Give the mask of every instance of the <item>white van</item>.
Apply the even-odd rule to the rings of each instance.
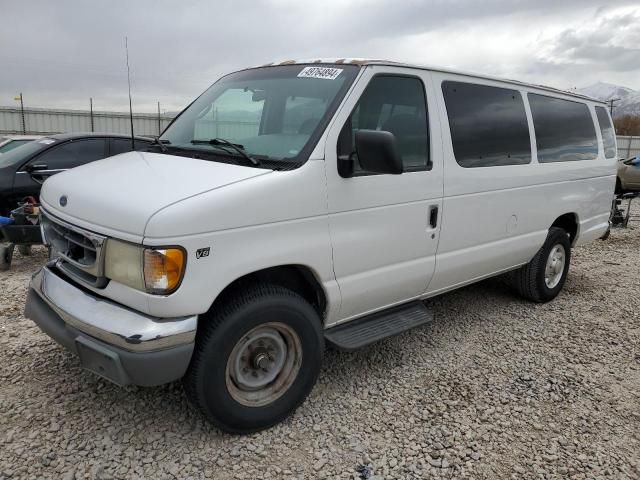
[[[572,248],[606,234],[616,175],[616,144],[610,117],[601,101],[554,89],[452,71],[379,61],[340,60],[284,63],[243,70],[225,76],[203,93],[169,126],[150,151],[126,153],[68,171],[46,181],[41,194],[44,236],[53,253],[50,262],[33,276],[25,313],[53,338],[78,355],[84,367],[118,384],[157,385],[182,378],[188,396],[207,418],[226,431],[249,433],[280,422],[306,398],[320,371],[325,343],[349,351],[428,322],[433,316],[422,300],[507,271],[516,291],[535,302],[549,301],[559,293],[566,279]]]

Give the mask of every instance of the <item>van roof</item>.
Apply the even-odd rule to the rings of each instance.
[[[547,86],[543,85],[529,83],[516,80],[502,78],[489,75],[437,66],[406,63],[388,60],[374,59],[350,58],[322,58],[318,59],[287,60],[279,62],[273,62],[252,68],[297,64],[352,64],[360,66],[375,65],[380,65],[401,67],[455,74],[468,76],[503,82],[519,86],[529,87],[591,101],[598,103],[607,104],[602,100],[578,93]]]

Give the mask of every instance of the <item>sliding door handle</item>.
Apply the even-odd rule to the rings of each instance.
[[[438,217],[438,213],[439,209],[438,205],[431,205],[429,209],[429,224],[431,228],[435,228],[437,227]]]

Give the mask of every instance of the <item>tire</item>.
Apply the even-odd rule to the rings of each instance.
[[[190,401],[210,421],[224,431],[235,433],[249,433],[265,429],[281,421],[289,415],[303,402],[314,386],[320,370],[324,353],[324,338],[321,320],[314,308],[296,293],[280,286],[259,284],[237,289],[223,299],[201,320],[202,330],[198,332],[194,354],[182,384]],[[252,382],[267,382],[283,359],[285,360],[275,378],[264,386],[248,385]],[[264,359],[267,369],[256,367]]]
[[[14,246],[13,244],[0,244],[0,271],[7,271],[10,269],[12,261]]]
[[[565,283],[570,263],[571,246],[568,233],[561,228],[551,227],[544,244],[529,263],[511,273],[511,284],[519,294],[525,298],[538,303],[548,302],[557,296]],[[551,255],[558,255],[558,248],[562,249],[564,256],[564,263],[555,262],[555,269],[561,266],[559,271],[551,272],[549,276],[550,283],[547,279],[547,263]]]
[[[31,245],[18,245],[18,250],[21,255],[27,257],[25,256],[30,256],[32,252],[32,248]]]

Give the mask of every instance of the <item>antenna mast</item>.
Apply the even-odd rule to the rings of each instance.
[[[125,35],[125,41],[126,61],[127,71],[128,89],[130,113],[131,140],[131,146],[132,150],[135,150],[134,137],[134,127],[133,122],[132,103],[131,93],[130,72],[129,64],[128,45],[128,39]]]

